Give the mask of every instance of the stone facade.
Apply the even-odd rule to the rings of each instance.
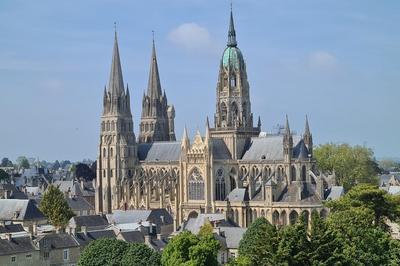
[[[148,92],[143,98],[143,107],[139,143],[136,143],[129,103],[129,90],[124,93],[117,41],[115,38],[112,68],[109,87],[104,94],[104,110],[102,118],[98,161],[96,209],[97,213],[109,213],[118,209],[141,209],[166,208],[174,218],[175,228],[184,221],[201,213],[223,213],[232,221],[243,227],[247,227],[255,218],[263,216],[275,224],[284,225],[294,221],[303,212],[310,217],[311,211],[316,210],[323,215],[327,215],[322,203],[324,199],[324,176],[318,173],[313,155],[313,146],[312,135],[306,118],[305,129],[302,135],[295,135],[290,129],[287,116],[285,130],[279,134],[261,134],[261,119],[254,127],[250,98],[250,91],[244,58],[237,44],[233,18],[231,12],[228,36],[228,43],[221,60],[216,91],[216,108],[213,128],[206,119],[204,137],[198,132],[191,142],[185,128],[181,141],[174,141],[173,122],[175,111],[172,106],[168,107],[165,92],[162,96],[154,45],[152,57]]]

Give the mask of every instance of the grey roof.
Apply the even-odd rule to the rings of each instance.
[[[173,219],[166,209],[154,209],[150,210],[129,210],[125,211],[121,210],[115,210],[113,214],[106,215],[109,223],[124,224],[122,223],[136,223],[140,222],[147,221],[151,222],[157,225],[157,227],[167,224],[173,224]],[[163,216],[163,223],[161,216]]]
[[[6,199],[0,199],[0,220],[12,221],[35,220],[42,220],[46,219],[42,212],[38,209],[33,200]]]
[[[144,243],[144,236],[142,232],[138,231],[124,231],[119,233],[123,239],[127,242],[132,243]]]
[[[332,186],[327,190],[325,194],[327,195],[326,198],[326,200],[334,200],[340,198],[343,194],[344,196],[344,188],[341,186]]]
[[[212,138],[212,150],[214,159],[228,160],[232,158],[231,154],[224,141],[222,140],[224,139]]]
[[[262,159],[267,160],[284,160],[283,151],[283,135],[272,135],[274,136],[257,137],[251,138],[250,142],[247,146],[243,156],[242,155],[242,160],[247,161],[258,161]],[[297,146],[301,139],[301,136],[294,135],[293,138],[293,147]]]
[[[74,225],[78,227],[84,226],[88,227],[101,226],[105,226],[109,225],[109,224],[105,216],[99,215],[87,215],[85,216],[75,216],[70,219],[69,223],[70,225]]]
[[[235,188],[228,194],[227,199],[228,200],[232,202],[235,201],[248,201],[249,199],[248,193],[246,188]]]
[[[400,181],[400,174],[396,173],[392,173],[388,174],[383,174],[379,176],[380,182],[380,186],[388,186],[390,180],[393,176],[396,181],[397,179],[399,183]]]
[[[66,200],[70,208],[75,211],[88,210],[94,210],[94,207],[82,197],[74,197],[72,198],[67,198]]]
[[[301,199],[299,199],[298,190],[297,184],[290,184],[284,189],[282,193],[278,199],[278,201],[283,202],[295,202],[299,203],[304,202],[310,203],[308,202],[319,202],[320,200],[316,193],[314,185],[306,183],[302,184],[301,191]]]
[[[220,231],[223,232],[226,239],[226,242],[227,248],[234,249],[238,249],[239,247],[239,243],[242,238],[243,234],[245,233],[247,229],[246,228],[236,227],[220,227]]]
[[[92,182],[83,182],[83,187],[82,189],[81,183],[73,180],[63,181],[56,180],[58,181],[54,181],[53,185],[57,187],[64,193],[70,193],[72,197],[73,196],[94,196],[95,194],[95,190],[94,190]]]
[[[182,230],[186,230],[192,232],[193,234],[197,234],[200,230],[200,228],[207,222],[205,221],[214,222],[224,221],[225,219],[225,215],[223,214],[216,213],[214,214],[199,214],[198,217],[194,218],[190,218],[183,226]]]
[[[0,190],[7,191],[9,191],[10,192],[9,199],[28,199],[27,195],[23,192],[17,189],[14,184],[7,183],[5,184],[0,184]]]
[[[54,249],[68,248],[75,247],[79,246],[78,242],[71,235],[64,233],[51,233],[53,234],[48,234],[42,235],[37,238],[38,241],[47,240],[51,248]]]
[[[33,243],[30,237],[15,237],[10,240],[4,239],[0,239],[0,255],[9,255],[19,253],[24,253],[31,252],[36,250],[36,246]]]
[[[400,195],[400,186],[389,186],[388,193],[394,195]]]
[[[0,234],[8,233],[12,233],[21,232],[25,231],[22,225],[20,224],[10,224],[8,225],[0,225]]]
[[[297,145],[293,147],[293,158],[306,159],[308,158],[309,152],[303,140],[300,140],[297,144]]]
[[[138,144],[138,156],[140,161],[153,162],[157,162],[161,161],[165,162],[172,161],[178,161],[180,157],[181,151],[181,143],[177,141],[161,141],[163,142],[144,143]]]
[[[97,230],[95,231],[90,231],[86,233],[86,234],[82,232],[76,234],[76,238],[79,243],[81,246],[85,246],[89,244],[91,241],[103,238],[116,238],[116,234],[115,234],[114,230]]]

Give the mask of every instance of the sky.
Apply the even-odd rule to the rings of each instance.
[[[96,159],[104,85],[108,84],[114,34],[114,21],[117,27],[124,82],[129,84],[136,136],[140,119],[142,95],[147,86],[153,29],[162,87],[166,91],[169,103],[174,104],[176,111],[175,127],[177,138],[181,137],[185,124],[192,138],[197,130],[204,133],[207,115],[213,121],[218,70],[222,52],[226,46],[230,5],[229,0],[149,0],[145,1],[101,0],[38,1],[0,0],[0,156],[14,159],[20,155],[51,161],[57,159],[81,160],[85,158]],[[263,0],[233,0],[233,9],[237,40],[246,62],[254,118],[261,116],[263,131],[270,131],[278,124],[284,124],[285,114],[289,117],[291,129],[303,133],[305,116],[308,115],[315,145],[330,142],[364,145],[373,149],[377,157],[400,157],[400,121],[399,117],[400,81],[400,0],[379,1],[369,0]]]

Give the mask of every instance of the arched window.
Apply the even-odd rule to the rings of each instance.
[[[234,126],[235,122],[236,121],[238,120],[238,108],[236,103],[234,101],[231,106],[232,114],[232,123]]]
[[[106,176],[106,170],[103,170],[103,178],[107,177]]]
[[[102,131],[105,131],[105,123],[103,121],[101,125]]]
[[[222,168],[221,168],[217,170],[216,177],[216,200],[221,200],[219,201],[225,200],[225,185],[224,172]]]
[[[103,158],[107,157],[106,156],[106,148],[103,148]]]
[[[230,191],[231,191],[237,187],[236,180],[237,172],[236,174],[236,169],[234,168],[232,168],[229,175],[230,177]]]
[[[291,225],[295,224],[298,218],[298,214],[297,212],[293,210],[290,214],[289,217],[289,221]]]
[[[220,109],[221,115],[221,121],[224,122],[226,121],[227,117],[227,108],[225,103],[221,103],[220,107],[221,111]]]
[[[204,200],[204,180],[202,176],[201,177],[201,172],[196,168],[194,168],[191,173],[189,177],[189,199],[192,200]]]
[[[300,174],[302,174],[301,179],[302,177],[302,181],[306,181],[306,166],[303,165],[302,169],[302,173]]]
[[[295,166],[291,166],[291,181],[295,181],[296,179],[296,170]]]
[[[106,130],[109,131],[110,131],[110,122],[108,121],[106,125]]]
[[[114,131],[115,131],[115,123],[116,122],[112,121],[111,126],[111,130]]]
[[[232,74],[230,77],[230,84],[231,88],[237,87],[236,86],[236,78],[235,74]]]
[[[113,148],[110,148],[110,157],[113,157]]]

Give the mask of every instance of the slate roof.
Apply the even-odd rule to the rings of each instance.
[[[201,227],[205,224],[208,219],[209,222],[224,221],[225,219],[225,215],[223,214],[216,213],[214,214],[199,214],[198,217],[194,218],[190,218],[183,226],[182,230],[186,230],[192,232],[193,234],[197,234],[200,230]]]
[[[389,186],[388,191],[389,194],[396,195],[400,195],[400,186]]]
[[[221,160],[227,160],[232,159],[232,158],[231,154],[224,141],[222,140],[224,139],[212,138],[212,151],[214,159]]]
[[[63,193],[68,193],[69,191],[72,196],[94,196],[95,194],[95,190],[93,186],[92,182],[88,181],[89,182],[83,182],[83,189],[80,182],[72,180],[56,180],[58,181],[54,181],[53,185],[59,188]]]
[[[6,255],[10,255],[18,253],[25,253],[29,252],[36,251],[36,247],[33,243],[30,237],[15,237],[10,240],[4,239],[0,239],[0,256]]]
[[[278,199],[279,202],[295,202],[299,203],[306,202],[306,203],[313,202],[320,202],[320,200],[315,191],[314,185],[308,184],[303,184],[302,187],[301,196],[301,200],[299,200],[298,195],[298,188],[297,186],[293,184],[289,184],[286,189],[284,189],[282,193]]]
[[[70,208],[75,211],[90,210],[94,210],[94,206],[93,206],[82,197],[75,197],[71,198],[67,198],[66,200]]]
[[[78,247],[79,246],[78,242],[74,239],[74,237],[68,234],[64,233],[51,233],[53,234],[48,234],[42,235],[37,238],[37,241],[47,240],[49,244],[49,246],[53,249],[60,249],[65,248]]]
[[[167,224],[173,224],[173,219],[171,215],[164,209],[154,209],[150,210],[129,210],[125,211],[121,210],[115,210],[113,214],[107,214],[107,220],[111,223],[121,224],[136,223],[140,222],[147,221],[151,222],[157,225],[157,227]],[[164,224],[162,221],[161,216],[165,217],[164,218]]]
[[[127,242],[132,243],[144,243],[144,236],[142,232],[138,231],[128,231],[124,232],[121,232],[119,233],[122,238]]]
[[[334,200],[340,198],[343,194],[344,196],[344,188],[341,186],[332,186],[325,192],[326,198],[326,200]]]
[[[85,216],[75,216],[70,219],[69,223],[70,225],[74,225],[78,227],[84,226],[88,227],[101,226],[105,226],[109,225],[109,224],[105,216],[99,215],[87,215]]]
[[[220,227],[220,231],[224,233],[224,238],[225,236],[227,248],[232,249],[238,249],[239,247],[239,243],[242,238],[243,234],[245,233],[247,229],[246,228],[236,227]]]
[[[116,235],[114,231],[112,230],[98,230],[94,231],[88,231],[86,234],[82,232],[76,234],[76,238],[78,242],[81,246],[85,246],[89,244],[91,241],[103,238],[116,238]]]
[[[163,142],[143,143],[138,144],[138,156],[140,161],[151,162],[157,162],[164,161],[162,162],[174,161],[178,161],[180,157],[181,151],[181,143],[178,141],[161,141]]]
[[[0,225],[0,234],[10,233],[23,232],[25,231],[22,225],[20,224],[11,224],[7,225]]]
[[[264,161],[265,160],[284,160],[283,151],[283,135],[273,135],[275,136],[255,137],[251,138],[250,143],[246,146],[244,154],[241,160],[246,161],[258,161],[265,157]],[[298,145],[301,140],[301,136],[295,135],[293,137],[293,141],[294,153],[295,151],[295,147],[300,147]]]
[[[41,220],[46,219],[42,212],[38,209],[33,200],[8,199],[0,199],[0,220],[16,221],[31,220]]]
[[[249,196],[246,188],[235,188],[228,194],[227,199],[228,200],[232,202],[235,201],[247,201],[249,200]]]

